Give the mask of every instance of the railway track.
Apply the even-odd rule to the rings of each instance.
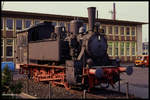
[[[43,99],[47,98],[58,99],[62,98],[65,99],[71,98],[84,99],[101,99],[118,98],[127,98],[126,95],[127,94],[117,92],[115,91],[104,89],[96,88],[92,90],[91,91],[90,93],[88,92],[85,93],[85,95],[84,95],[84,91],[80,89],[75,88],[73,89],[67,90],[63,87],[59,86],[51,86],[51,88],[49,88],[49,84],[47,83],[42,83],[44,82],[37,83],[31,80],[28,80],[28,92],[27,89],[27,80],[26,78],[22,78],[18,80],[14,80],[17,81],[22,81],[23,83],[23,89],[22,89],[24,93],[26,93],[32,96],[34,96],[38,98],[43,98]],[[134,96],[130,95],[129,98],[135,98]]]

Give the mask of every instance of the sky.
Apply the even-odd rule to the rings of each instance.
[[[4,5],[2,5],[2,10],[20,11],[29,12],[43,13],[50,14],[64,15],[77,16],[86,17],[88,16],[87,9],[87,8],[93,6],[94,8],[95,6],[98,11],[98,17],[101,18],[108,19],[112,19],[110,11],[113,9],[113,3],[115,3],[110,1],[104,2],[95,2],[89,1],[83,2],[67,1],[56,2],[52,1],[50,2],[46,1],[42,2],[41,1],[35,2],[29,2],[22,1],[24,2],[18,1],[14,1],[12,2],[8,1],[3,3],[4,2],[0,3]],[[148,19],[149,5],[148,7],[149,2],[144,1],[144,2],[122,2],[117,2],[116,0],[116,19],[119,20],[134,21],[141,22],[145,22],[149,23],[149,17]],[[149,24],[147,24],[142,26],[142,38],[143,42],[148,41],[149,41],[149,35],[148,28]]]

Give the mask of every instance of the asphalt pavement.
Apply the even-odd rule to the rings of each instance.
[[[126,73],[122,73],[120,76],[122,80],[121,79],[120,86],[120,91],[124,93],[126,93],[127,89],[127,83],[128,81],[128,85],[129,89],[128,87],[129,91],[129,94],[133,95],[140,98],[148,99],[149,97],[149,68],[135,67],[133,67],[133,71],[132,75],[127,75]],[[111,87],[108,89],[112,89],[118,91],[118,84],[116,84],[116,89],[114,89]]]

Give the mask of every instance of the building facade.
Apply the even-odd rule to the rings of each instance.
[[[143,55],[149,55],[149,42],[143,42]]]
[[[88,18],[86,17],[71,16],[61,15],[44,14],[38,13],[32,13],[13,11],[2,11],[1,24],[1,50],[2,51],[1,54],[2,61],[16,61],[15,55],[16,51],[15,49],[16,43],[16,32],[20,30],[22,30],[28,28],[33,25],[37,24],[44,21],[49,21],[53,22],[53,25],[61,24],[61,25],[65,26],[67,31],[71,30],[70,29],[70,25],[69,22],[75,18],[77,18],[84,21],[84,26],[88,31]],[[146,24],[147,23],[140,22],[128,21],[118,20],[100,19],[96,19],[96,21],[101,23],[100,28],[103,28],[107,38],[108,42],[108,51],[107,49],[110,58],[114,58],[118,57],[120,58],[122,62],[133,62],[137,55],[141,55],[142,53],[142,24]]]

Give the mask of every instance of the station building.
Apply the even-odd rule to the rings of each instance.
[[[38,13],[21,12],[17,11],[8,11],[4,10],[2,11],[1,24],[1,57],[2,61],[16,61],[15,52],[16,54],[16,43],[17,41],[16,36],[16,32],[20,30],[22,30],[28,28],[32,25],[34,25],[40,23],[44,21],[49,21],[53,22],[53,25],[61,24],[61,25],[65,26],[67,31],[71,30],[70,29],[70,25],[69,22],[74,19],[77,18],[84,21],[84,26],[88,31],[88,17],[71,16],[61,15],[48,14]],[[114,58],[118,57],[120,58],[122,62],[133,62],[135,59],[137,55],[141,55],[142,53],[142,25],[148,23],[142,22],[128,21],[122,20],[118,20],[104,19],[98,18],[100,19],[96,19],[96,21],[101,23],[100,28],[103,28],[107,38],[108,42],[108,51],[107,49],[110,58]]]

